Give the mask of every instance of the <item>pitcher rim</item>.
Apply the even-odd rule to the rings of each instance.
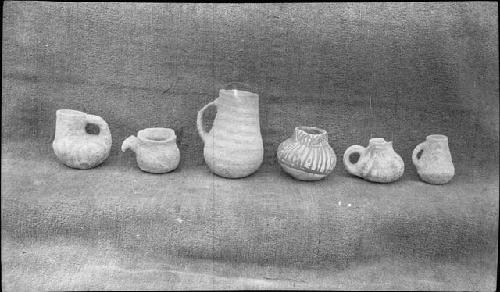
[[[257,98],[260,96],[256,93],[244,90],[234,89],[220,89],[219,92],[219,94],[223,93],[236,92],[234,91],[240,92],[246,95],[249,95],[247,96],[253,98]]]
[[[63,108],[65,109],[60,109],[56,110],[56,115],[60,115],[75,116],[86,116],[87,114],[81,111],[70,109]]]

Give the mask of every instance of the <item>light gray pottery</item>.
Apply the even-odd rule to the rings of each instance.
[[[153,173],[166,173],[174,170],[178,167],[180,160],[180,152],[176,143],[176,135],[173,129],[166,128],[147,128],[139,131],[136,138],[133,134],[123,141],[121,149],[124,152],[129,149],[135,152],[137,163],[140,169],[146,172]]]
[[[359,145],[354,145],[347,148],[344,154],[344,164],[347,171],[352,174],[372,182],[387,183],[393,182],[399,179],[404,174],[404,163],[401,157],[393,150],[392,141],[388,142],[381,138],[373,138],[369,140],[369,144],[366,148]],[[355,163],[350,163],[350,156],[354,153],[359,153],[359,160]]]
[[[52,144],[54,152],[58,159],[67,166],[78,169],[90,169],[100,164],[106,160],[110,152],[112,141],[111,134],[107,123],[101,117],[84,113],[79,111],[68,109],[60,109],[56,111],[55,139]],[[99,128],[99,134],[88,134],[85,127],[89,124],[96,124]]]
[[[418,174],[422,181],[432,184],[446,184],[455,176],[455,170],[448,144],[448,137],[444,135],[435,134],[427,136],[425,141],[416,146],[413,152],[412,159],[413,163],[415,166]],[[421,152],[420,156],[417,155]]]

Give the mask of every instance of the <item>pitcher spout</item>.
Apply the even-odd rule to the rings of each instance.
[[[138,142],[138,138],[133,135],[130,136],[124,140],[121,147],[122,152],[124,152],[129,149],[130,149],[135,152],[137,147]]]

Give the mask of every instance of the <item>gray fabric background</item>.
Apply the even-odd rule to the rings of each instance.
[[[498,261],[498,205],[499,121],[498,4],[493,2],[452,3],[177,4],[6,2],[3,7],[2,72],[2,286],[6,290],[212,289],[281,288],[364,290],[495,290]],[[196,131],[196,112],[217,97],[218,90],[231,80],[249,83],[260,96],[260,118],[265,150],[264,166],[254,175],[242,180],[227,180],[212,175],[204,164],[201,140]],[[57,162],[50,145],[54,137],[55,110],[64,107],[102,116],[109,123],[113,137],[111,155],[103,165],[88,171],[71,170]],[[281,171],[275,159],[276,147],[300,125],[325,128],[339,161],[332,176],[314,184],[295,181]],[[348,145],[366,145],[370,136],[390,139],[406,163],[404,178],[391,185],[373,184],[347,175],[340,159]],[[169,127],[176,131],[182,160],[177,171],[164,175],[151,175],[138,170],[133,152],[120,153],[121,141],[141,129],[156,126]],[[457,174],[451,184],[437,187],[420,182],[411,163],[412,149],[432,133],[447,134]],[[209,124],[216,110],[211,109],[206,119]]]
[[[400,4],[396,3],[236,4],[181,4],[27,3],[7,2],[4,7],[3,26],[3,64],[2,135],[4,139],[18,141],[33,139],[43,155],[51,155],[50,143],[54,136],[55,109],[70,108],[102,116],[110,124],[114,142],[109,164],[120,164],[131,159],[116,159],[121,141],[142,128],[156,126],[171,127],[177,132],[182,153],[182,165],[203,165],[202,142],[195,130],[196,111],[216,97],[220,88],[229,81],[248,82],[260,95],[261,125],[265,148],[265,163],[275,164],[275,151],[279,143],[291,135],[295,126],[308,125],[321,127],[328,131],[330,142],[339,157],[352,144],[366,145],[371,136],[393,140],[395,148],[409,165],[412,148],[432,133],[448,134],[455,161],[460,164],[459,175],[470,165],[498,164],[498,35],[496,3],[450,3]],[[30,86],[19,86],[28,82]]]

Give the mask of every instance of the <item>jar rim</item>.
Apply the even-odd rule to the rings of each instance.
[[[327,134],[327,131],[323,129],[317,127],[311,126],[299,126],[294,129],[297,131],[301,131],[309,135],[323,135]]]
[[[389,146],[392,145],[392,141],[387,141],[383,138],[370,138],[369,143],[369,144],[371,147],[384,148]]]
[[[448,137],[444,135],[440,134],[431,134],[426,137],[427,140],[440,141],[444,141],[448,140]]]
[[[167,143],[173,141],[177,138],[174,130],[167,128],[158,127],[155,127],[151,128],[146,128],[142,130],[138,131],[138,138],[143,141],[145,142],[154,143]]]

